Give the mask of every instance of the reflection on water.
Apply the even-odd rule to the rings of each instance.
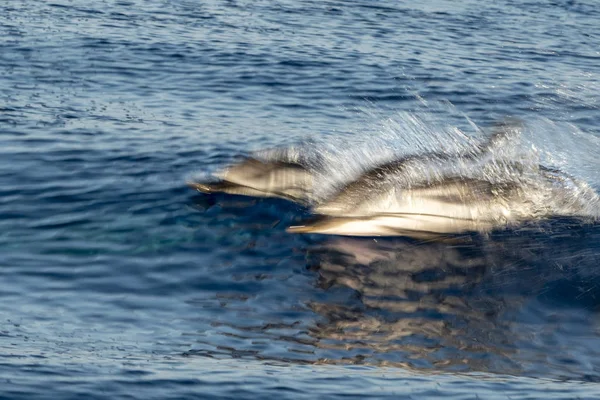
[[[324,318],[309,330],[318,347],[344,351],[352,355],[337,361],[389,365],[403,365],[421,368],[537,374],[543,369],[538,363],[555,356],[556,348],[546,347],[537,333],[562,324],[586,324],[585,319],[577,321],[577,315],[593,313],[600,303],[600,275],[596,270],[600,255],[589,246],[598,239],[599,230],[555,224],[512,232],[502,232],[486,237],[461,237],[448,242],[420,242],[401,239],[368,239],[332,238],[312,249],[313,268],[318,274],[318,286],[326,290],[340,285],[355,291],[358,302],[352,305],[312,301],[309,307]]]
[[[518,230],[504,230],[485,235],[466,235],[434,241],[425,241],[406,238],[366,238],[288,235],[282,229],[303,211],[284,201],[219,196],[196,196],[204,201],[203,209],[210,214],[212,201],[220,207],[210,218],[216,223],[230,225],[229,240],[234,240],[242,227],[260,233],[257,240],[247,240],[253,254],[261,254],[275,245],[279,253],[278,259],[262,259],[261,270],[268,270],[269,274],[232,276],[236,284],[260,285],[253,294],[235,293],[217,296],[213,302],[201,301],[203,313],[212,312],[211,332],[199,333],[193,348],[184,354],[217,358],[250,358],[272,362],[322,364],[355,364],[375,366],[395,366],[423,371],[484,372],[598,381],[596,371],[600,366],[597,310],[600,305],[600,275],[597,271],[600,255],[594,248],[600,237],[600,227],[569,220],[555,220],[542,224],[525,225]],[[252,270],[253,262],[244,267]]]

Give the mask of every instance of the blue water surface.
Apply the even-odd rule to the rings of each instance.
[[[249,151],[316,139],[368,147],[373,141],[411,143],[437,126],[474,133],[507,117],[526,122],[529,144],[543,150],[547,160],[598,187],[597,162],[600,151],[600,9],[594,0],[409,1],[215,0],[100,0],[5,0],[0,3],[0,398],[9,398],[381,398],[591,398],[600,396],[600,273],[600,230],[595,226],[538,228],[451,243],[420,242],[401,238],[380,240],[291,235],[284,229],[308,216],[308,210],[285,201],[194,193],[184,185],[187,178],[220,168]]]

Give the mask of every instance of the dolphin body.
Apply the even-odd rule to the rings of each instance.
[[[288,227],[288,231],[298,233],[317,233],[354,236],[407,236],[423,238],[472,232],[487,232],[494,229],[519,225],[524,222],[556,217],[583,218],[593,217],[587,200],[598,200],[597,195],[585,184],[568,177],[566,182],[554,181],[555,170],[540,169],[539,179],[519,182],[491,182],[481,179],[458,177],[445,177],[441,180],[401,189],[396,185],[384,185],[377,190],[360,192],[344,191],[332,200],[315,207],[314,211],[319,217],[305,225]],[[564,189],[567,182],[571,185],[575,184],[584,195],[577,199]],[[361,200],[353,203],[341,203],[339,196],[357,199],[362,196]],[[357,189],[353,183],[350,188]]]
[[[366,171],[355,179],[342,185],[326,199],[317,199],[314,193],[315,173],[308,162],[281,159],[267,160],[249,158],[219,174],[219,181],[211,183],[188,183],[192,188],[205,193],[221,192],[259,197],[279,197],[312,207],[316,217],[302,225],[289,227],[287,231],[297,233],[314,233],[353,236],[405,236],[425,238],[469,232],[487,232],[494,229],[515,226],[523,222],[555,217],[582,218],[597,218],[599,197],[587,184],[557,170],[534,164],[526,164],[513,161],[494,163],[494,153],[521,132],[515,125],[502,124],[483,142],[463,153],[455,154],[433,152],[407,156],[378,165]],[[458,163],[475,171],[475,176],[467,176],[452,169]],[[484,169],[491,166],[503,174],[486,174]]]

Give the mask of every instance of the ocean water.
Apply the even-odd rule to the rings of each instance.
[[[600,152],[600,10],[595,0],[513,0],[349,1],[49,0],[4,0],[0,5],[0,398],[417,398],[475,399],[596,398],[600,395],[600,228],[591,225],[538,227],[457,243],[421,242],[403,238],[379,240],[288,234],[284,228],[308,216],[308,210],[285,201],[193,193],[184,181],[214,171],[255,150],[310,142],[319,154],[343,161],[340,175],[358,170],[380,152],[452,147],[458,138],[478,138],[500,121],[516,118],[525,126],[522,148],[551,165],[600,187],[597,171]]]

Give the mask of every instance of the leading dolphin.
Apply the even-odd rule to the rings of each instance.
[[[481,179],[446,176],[436,181],[403,188],[393,184],[383,185],[374,190],[360,190],[359,186],[352,184],[328,202],[316,206],[314,210],[318,217],[306,224],[289,227],[287,231],[297,233],[316,233],[355,236],[408,236],[424,238],[469,232],[487,232],[497,228],[516,226],[524,222],[556,217],[580,218],[589,219],[594,215],[590,205],[591,200],[598,202],[598,197],[586,184],[571,177],[562,177],[563,181],[555,179],[556,171],[541,168],[536,179],[523,179],[515,181],[493,182]],[[355,202],[341,203],[340,197],[357,200]],[[569,190],[570,184],[579,194]]]

